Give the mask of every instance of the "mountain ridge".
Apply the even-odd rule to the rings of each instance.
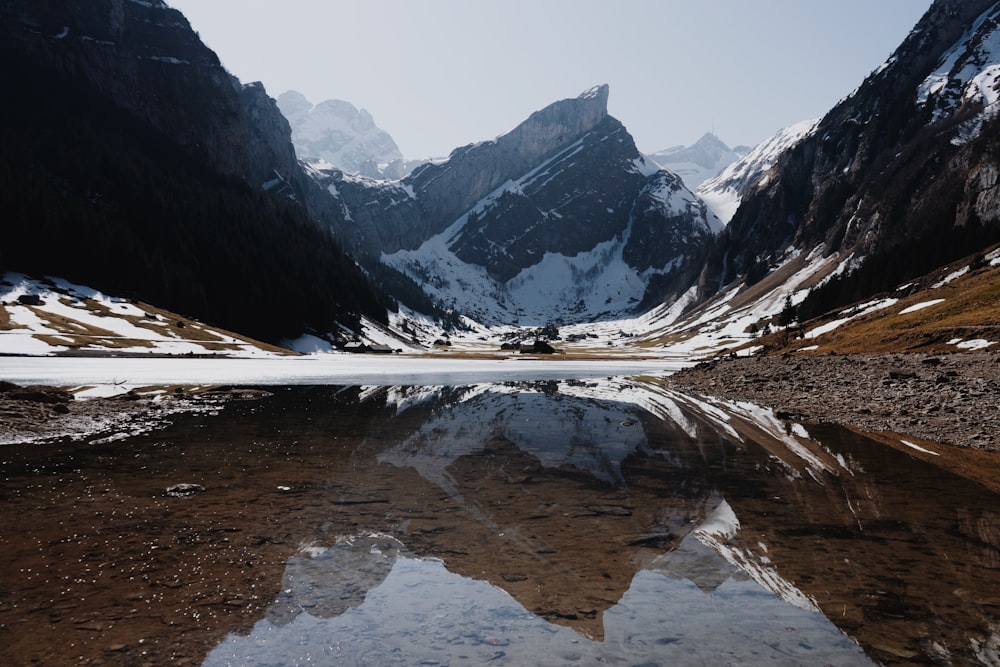
[[[781,155],[770,172],[750,187],[698,279],[699,300],[709,298],[739,281],[750,283],[786,260],[790,253],[809,256],[815,253],[830,260],[828,269],[813,282],[828,279],[844,288],[835,297],[828,288],[823,304],[862,299],[876,287],[889,288],[899,277],[929,270],[989,242],[998,232],[973,220],[967,205],[967,188],[975,192],[978,172],[995,163],[996,144],[987,128],[996,126],[992,118],[984,118],[979,141],[955,145],[956,130],[969,120],[981,118],[976,102],[955,109],[952,117],[933,119],[930,107],[917,105],[919,85],[937,68],[937,63],[963,36],[979,16],[996,10],[996,4],[985,0],[972,3],[937,0],[884,66],[871,74],[860,87],[831,110],[810,133]],[[844,280],[864,263],[869,258],[869,288],[850,287]],[[811,311],[822,307],[816,296]],[[908,254],[908,267],[899,263]]]
[[[339,237],[354,235],[357,253],[408,276],[445,307],[495,325],[510,319],[535,323],[617,315],[635,309],[646,298],[649,285],[687,264],[696,264],[711,237],[723,226],[674,174],[661,170],[639,153],[625,127],[607,113],[608,85],[590,88],[578,97],[557,101],[534,113],[510,131],[494,139],[455,149],[447,161],[424,165],[397,183],[376,183],[313,167],[318,182],[342,203],[343,226],[334,229]]]

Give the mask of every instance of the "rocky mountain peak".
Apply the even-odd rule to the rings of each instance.
[[[723,156],[727,160],[733,151],[718,137],[710,132],[706,132],[696,143],[680,152],[686,156],[691,161],[706,168],[713,168]]]
[[[472,144],[456,149],[445,163],[425,165],[415,170],[407,180],[424,202],[434,202],[427,218],[436,222],[433,234],[443,230],[477,202],[509,180],[517,179],[542,162],[570,146],[602,124],[608,117],[607,106],[609,86],[604,84],[587,90],[577,97],[558,101],[534,113],[511,131],[487,142]]]
[[[534,113],[510,133],[501,137],[497,141],[517,142],[524,157],[529,160],[534,160],[565,146],[568,140],[577,138],[597,126],[608,114],[609,85],[603,84],[584,91],[577,97],[558,101]]]
[[[681,176],[688,189],[695,190],[726,167],[739,159],[740,155],[729,147],[711,132],[707,132],[692,146],[676,146],[648,155],[656,164]]]

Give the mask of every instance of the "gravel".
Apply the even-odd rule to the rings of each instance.
[[[774,409],[779,417],[802,421],[839,423],[869,431],[886,431],[940,443],[998,451],[1000,447],[1000,352],[981,351],[939,355],[915,354],[835,354],[821,355],[791,354],[717,359],[676,373],[668,380],[678,389],[733,400],[749,401]]]

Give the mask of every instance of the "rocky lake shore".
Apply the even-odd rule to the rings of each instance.
[[[669,382],[678,389],[732,400],[747,401],[774,409],[778,416],[796,421],[831,422],[875,432],[891,432],[935,442],[1000,452],[1000,352],[979,351],[937,355],[919,354],[792,354],[731,358],[703,362],[670,376]]]
[[[791,354],[717,359],[700,363],[670,376],[666,381],[676,389],[730,400],[747,401],[774,409],[779,417],[795,421],[836,423],[872,432],[892,432],[934,442],[1000,452],[1000,351],[978,351],[949,354]],[[54,387],[24,387],[0,382],[0,444],[50,441],[61,438],[119,437],[151,428],[174,412],[216,410],[227,400],[257,398],[254,392],[228,388],[192,393],[176,388],[155,393],[129,393],[114,397],[81,399]]]
[[[267,394],[263,391],[227,388],[200,388],[195,391],[183,388],[153,388],[142,392],[132,391],[112,396],[79,399],[72,393],[62,388],[43,385],[23,386],[0,380],[0,445],[53,442],[64,439],[98,442],[105,440],[117,440],[166,425],[170,415],[185,412],[214,412],[231,400],[253,400]]]

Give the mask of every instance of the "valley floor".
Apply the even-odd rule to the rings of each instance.
[[[939,355],[913,354],[834,354],[820,355],[792,354],[730,358],[704,362],[670,376],[669,381],[675,388],[737,401],[747,401],[774,409],[778,416],[796,421],[837,423],[872,432],[890,432],[928,441],[1000,452],[1000,352],[982,351]]]

